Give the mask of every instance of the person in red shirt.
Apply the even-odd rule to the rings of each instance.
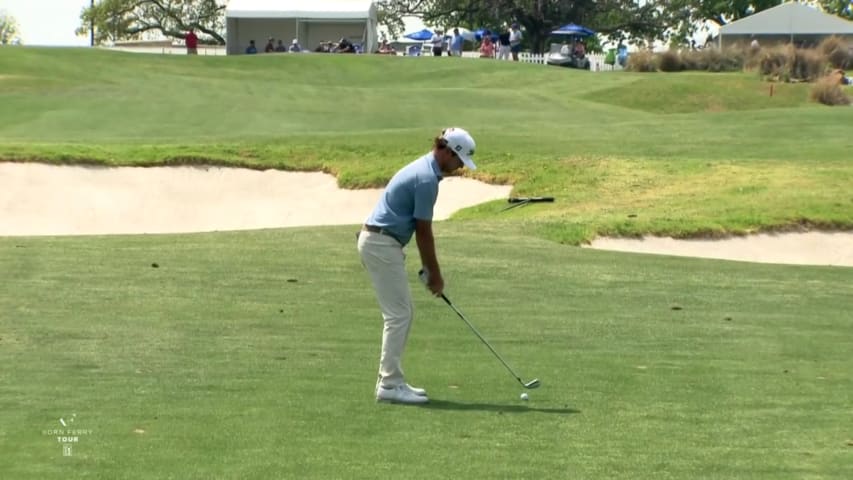
[[[185,42],[187,50],[188,55],[197,55],[198,37],[191,28],[185,36]]]

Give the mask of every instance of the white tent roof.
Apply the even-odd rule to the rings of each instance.
[[[231,0],[226,9],[226,17],[233,18],[295,18],[318,19],[366,19],[374,17],[375,13],[372,1],[368,0],[237,0]]]
[[[754,14],[721,27],[720,31],[721,35],[747,35],[751,34],[766,35],[791,34],[810,35],[853,34],[853,22],[845,20],[840,17],[822,12],[805,4],[790,2]]]

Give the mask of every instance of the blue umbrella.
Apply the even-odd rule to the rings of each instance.
[[[433,32],[427,29],[424,29],[419,31],[403,35],[407,38],[418,41],[426,41],[431,40],[432,36],[433,36]]]
[[[475,31],[474,30],[475,39],[477,40],[481,40],[483,36],[486,31],[490,31],[490,35],[492,38],[492,40],[498,40],[498,36],[494,31],[487,29],[482,28]]]
[[[569,23],[551,32],[551,34],[558,35],[567,35],[588,36],[593,35],[596,33],[595,31],[579,25],[573,23]]]

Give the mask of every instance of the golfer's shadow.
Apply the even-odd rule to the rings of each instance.
[[[521,413],[532,412],[556,414],[578,414],[582,411],[571,408],[540,408],[523,405],[509,405],[478,403],[465,403],[446,400],[442,400],[430,399],[429,403],[418,405],[418,407],[426,409],[445,410],[469,410],[488,411],[502,413]]]

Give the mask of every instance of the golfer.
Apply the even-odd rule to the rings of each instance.
[[[469,133],[460,128],[448,128],[435,138],[432,151],[399,170],[390,180],[372,213],[367,219],[358,235],[358,250],[363,264],[370,276],[384,321],[378,377],[375,394],[377,401],[416,404],[429,402],[425,390],[407,385],[402,366],[402,360],[413,317],[413,308],[406,270],[404,249],[414,233],[423,268],[429,272],[427,287],[435,296],[443,293],[444,283],[437,258],[432,228],[433,209],[438,195],[438,186],[443,177],[465,166],[470,169],[477,168],[471,158],[476,145]]]

